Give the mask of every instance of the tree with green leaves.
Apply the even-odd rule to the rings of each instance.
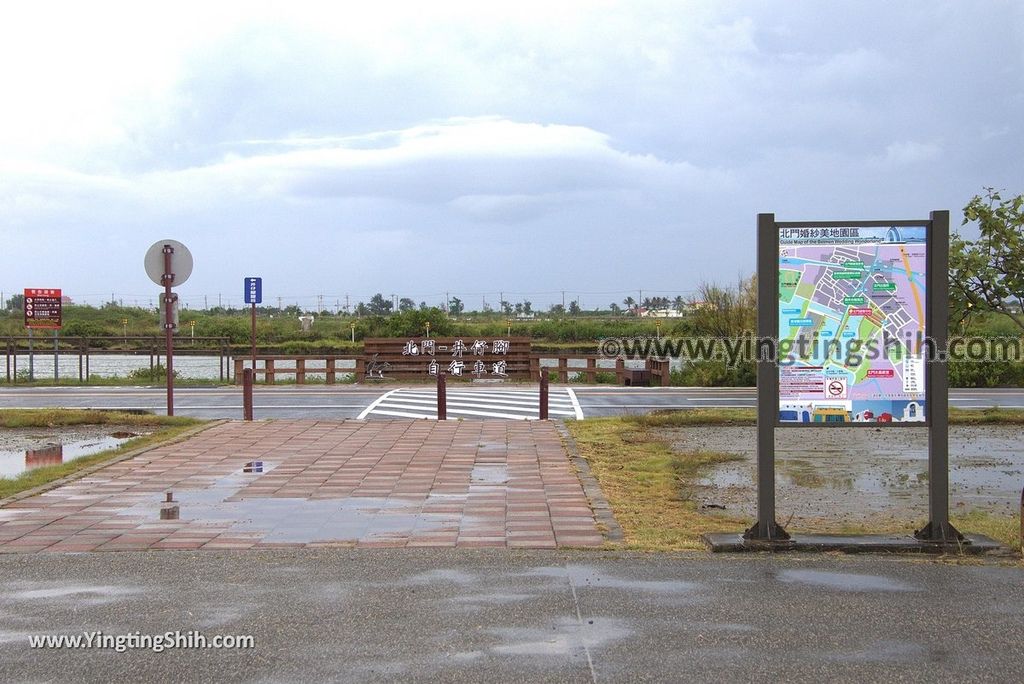
[[[951,235],[949,273],[952,315],[960,321],[965,321],[973,312],[990,311],[1005,314],[1018,326],[1024,330],[1024,313],[1020,310],[1024,298],[1024,194],[1005,200],[995,188],[985,188],[985,194],[974,196],[964,208],[963,225],[976,221],[978,228],[978,240],[967,240],[958,233]]]
[[[389,298],[385,298],[381,293],[376,293],[370,300],[368,306],[370,313],[377,315],[386,315],[392,312],[393,306],[393,300]]]

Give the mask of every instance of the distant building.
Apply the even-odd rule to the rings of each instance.
[[[679,318],[683,317],[683,313],[674,309],[648,309],[640,307],[640,317],[663,318]]]

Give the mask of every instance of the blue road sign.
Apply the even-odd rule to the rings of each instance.
[[[257,304],[262,303],[262,277],[246,277],[244,295],[246,304]]]

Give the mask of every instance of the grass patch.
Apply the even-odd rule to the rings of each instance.
[[[718,408],[716,409],[691,409],[656,411],[650,414],[625,416],[625,419],[639,426],[657,428],[684,427],[706,425],[728,425],[743,426],[756,424],[756,410],[748,408]],[[1024,425],[1024,409],[987,408],[983,409],[962,409],[950,407],[950,425]]]
[[[191,418],[158,416],[151,414],[134,414],[121,412],[45,409],[29,409],[25,410],[0,410],[0,426],[7,428],[43,427],[114,424],[156,428],[154,432],[127,441],[118,447],[75,459],[59,465],[47,466],[31,470],[12,478],[0,477],[0,499],[37,487],[68,476],[132,450],[159,444],[179,436],[205,421]]]
[[[1024,410],[1018,409],[990,408],[970,410],[950,407],[950,424],[961,425],[1024,425]]]
[[[657,411],[647,414],[623,416],[623,419],[633,425],[644,428],[663,428],[708,425],[756,425],[756,411],[752,409],[738,408],[734,409],[728,408],[704,409],[691,409]]]
[[[190,418],[161,416],[149,413],[136,413],[82,409],[0,409],[0,427],[7,428],[46,427],[116,424],[121,425],[165,427],[172,426],[191,426],[203,422]]]
[[[974,510],[967,513],[950,515],[950,522],[961,532],[982,534],[991,538],[1013,550],[1021,550],[1020,523],[1020,513],[999,515],[979,510]]]
[[[701,511],[689,495],[691,481],[706,468],[718,463],[736,459],[736,455],[718,452],[674,453],[667,442],[656,437],[649,427],[628,416],[566,422],[582,457],[587,459],[623,530],[628,547],[647,550],[671,550],[704,548],[699,536],[703,533],[736,530],[749,520]]]

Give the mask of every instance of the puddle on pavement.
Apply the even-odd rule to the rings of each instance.
[[[903,582],[882,576],[826,571],[793,569],[780,571],[777,575],[777,579],[782,582],[800,584],[841,591],[881,591],[896,592],[917,591],[917,589]]]
[[[573,617],[560,618],[551,628],[497,628],[488,630],[502,642],[489,648],[492,653],[506,655],[535,656],[566,656],[580,653],[586,649],[600,647],[611,642],[620,641],[632,635],[633,631],[625,621],[616,618],[596,617],[582,624]]]
[[[800,522],[824,518],[857,522],[882,514],[920,516],[927,512],[927,430],[901,427],[898,441],[891,430],[830,428],[816,431],[811,442],[805,429],[777,429],[776,460],[777,498],[781,517]],[[1003,426],[954,426],[950,428],[950,496],[953,511],[979,509],[998,513],[1016,511],[1024,478],[1024,450],[1019,449],[1020,428]],[[704,507],[723,507],[728,514],[753,515],[756,501],[755,454],[756,427],[727,426],[713,429],[682,428],[665,431],[678,451],[708,450],[740,454],[744,459],[721,464],[709,470],[689,492]]]
[[[701,589],[701,584],[679,580],[652,580],[632,579],[608,574],[591,566],[570,564],[564,567],[553,566],[532,568],[523,575],[536,576],[571,580],[577,589],[586,588],[622,589],[632,591],[640,591],[654,593],[689,594]]]
[[[259,482],[261,476],[274,470],[278,464],[270,461],[252,461],[233,472],[216,480],[211,486],[200,489],[179,489],[174,492],[180,511],[180,520],[208,523],[231,523],[231,533],[258,533],[263,542],[311,543],[350,542],[362,539],[406,536],[412,532],[439,531],[450,528],[452,523],[450,514],[422,512],[422,502],[378,497],[347,497],[316,499],[294,497],[244,496],[244,489]],[[146,501],[124,511],[125,516],[152,516],[158,504]]]
[[[89,606],[103,605],[121,600],[138,594],[143,591],[135,587],[107,585],[88,585],[52,582],[15,582],[0,586],[0,592],[10,600],[17,601],[26,601],[35,603],[48,601]]]
[[[879,641],[871,644],[865,649],[849,652],[834,652],[824,657],[843,662],[897,662],[914,663],[923,661],[938,662],[945,660],[945,653],[941,648],[933,647],[928,648],[911,642],[891,641]]]
[[[58,465],[79,458],[117,447],[138,435],[130,432],[119,431],[103,436],[48,444],[34,448],[13,450],[0,450],[0,477],[12,478],[31,470],[42,467]]]

